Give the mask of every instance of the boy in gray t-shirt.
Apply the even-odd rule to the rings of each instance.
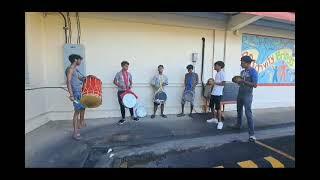
[[[167,76],[163,74],[164,65],[159,65],[158,67],[158,71],[159,73],[154,76],[151,82],[152,87],[153,86],[155,93],[159,92],[160,91],[165,93],[164,86],[167,86],[168,84],[168,80]],[[166,114],[165,116],[164,113],[164,106],[165,102],[158,102],[156,98],[156,94],[155,94],[153,99],[154,103],[154,112],[151,116],[151,118],[155,118],[155,114],[159,105],[161,105],[161,115],[163,118],[167,118]]]
[[[129,62],[125,61],[122,61],[121,64],[122,69],[116,74],[113,82],[117,87],[118,91],[117,94],[119,104],[121,112],[122,119],[117,123],[122,124],[125,122],[125,107],[122,102],[121,96],[119,96],[127,90],[132,88],[132,77],[131,73],[128,72]],[[140,120],[136,117],[134,117],[133,108],[129,108],[131,117],[133,118],[133,120],[137,121]]]

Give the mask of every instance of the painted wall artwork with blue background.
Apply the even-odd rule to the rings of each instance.
[[[255,60],[251,65],[257,70],[259,78],[258,80],[258,84],[266,84],[279,85],[284,84],[295,85],[295,40],[289,39],[272,37],[257,35],[247,34],[243,34],[242,39],[242,56],[247,55],[251,56],[251,58]]]

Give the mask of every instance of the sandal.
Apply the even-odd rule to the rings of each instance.
[[[73,134],[73,139],[77,140],[77,141],[81,140],[81,138],[80,134],[77,134],[75,137]]]
[[[74,139],[78,141],[78,140],[82,140],[81,139],[80,133],[76,133],[78,134],[73,134],[72,138],[73,136],[73,140]]]

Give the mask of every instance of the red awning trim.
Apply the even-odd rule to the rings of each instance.
[[[269,17],[278,19],[285,20],[293,22],[295,22],[295,13],[289,12],[242,12],[240,13],[246,14],[250,14],[254,15],[261,16]]]

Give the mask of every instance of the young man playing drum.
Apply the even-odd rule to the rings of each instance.
[[[198,83],[198,74],[193,72],[193,65],[189,65],[186,67],[188,71],[185,75],[184,83],[185,87],[181,102],[182,112],[176,116],[180,117],[185,116],[184,111],[184,106],[186,101],[189,101],[191,105],[191,108],[189,116],[192,117],[193,117],[192,113],[194,105],[194,100],[195,88]]]
[[[74,130],[73,134],[73,138],[77,140],[81,139],[80,135],[80,131],[79,129],[85,126],[86,126],[84,122],[85,107],[81,104],[80,103],[82,86],[82,82],[85,77],[80,77],[77,68],[81,63],[82,57],[78,55],[74,54],[73,54],[69,56],[69,60],[71,64],[66,70],[67,80],[67,87],[70,94],[69,98],[73,103],[74,108],[73,125]],[[79,114],[80,116],[80,122],[79,119]]]
[[[166,95],[164,90],[164,86],[168,85],[168,80],[167,76],[163,74],[163,69],[164,69],[163,65],[159,65],[158,68],[158,74],[154,76],[151,82],[151,85],[154,87],[155,93],[153,100],[154,102],[154,112],[152,116],[151,114],[151,118],[155,118],[155,114],[159,105],[161,104],[161,115],[163,118],[167,118],[166,114],[165,116],[164,113],[164,104],[166,99]],[[157,96],[158,94],[159,96],[159,97]],[[161,93],[163,94],[160,94]]]
[[[237,122],[233,127],[233,128],[240,129],[242,125],[243,105],[245,109],[245,114],[247,118],[247,122],[249,131],[249,141],[254,141],[257,139],[254,135],[254,125],[251,107],[253,98],[253,88],[257,87],[258,78],[258,74],[256,70],[252,67],[251,66],[251,62],[253,61],[250,56],[243,56],[241,59],[241,67],[245,69],[240,73],[241,77],[237,80],[234,81],[239,84],[239,88],[237,100]]]
[[[132,88],[132,77],[131,73],[128,72],[129,62],[125,61],[122,61],[121,63],[122,70],[119,72],[115,75],[113,83],[117,86],[118,90],[117,94],[118,98],[118,100],[121,112],[122,119],[117,123],[122,124],[125,122],[125,107],[123,103],[121,98],[121,94],[125,92],[127,90]],[[133,118],[133,120],[137,121],[140,120],[136,117],[134,117],[133,108],[129,108],[131,117]]]

